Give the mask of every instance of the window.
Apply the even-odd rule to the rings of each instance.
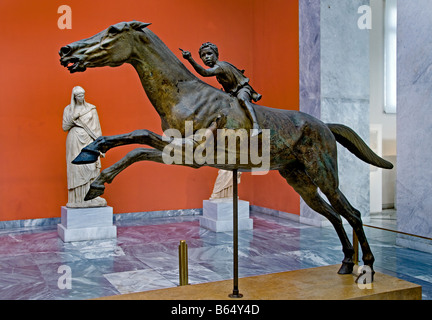
[[[384,60],[385,68],[385,72],[384,76],[385,82],[384,109],[385,113],[396,113],[397,93],[397,0],[385,0],[385,23],[384,27],[385,37],[385,56]]]

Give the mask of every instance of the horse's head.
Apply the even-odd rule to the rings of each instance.
[[[116,67],[130,60],[133,50],[133,39],[139,31],[141,33],[150,23],[133,21],[131,22],[122,22],[111,26],[105,30],[89,38],[74,42],[61,48],[59,52],[60,58],[60,62],[63,66],[67,67],[70,73],[79,72],[83,72],[87,68],[107,66]]]

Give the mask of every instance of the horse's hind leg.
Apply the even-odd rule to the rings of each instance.
[[[364,264],[370,267],[372,272],[374,259],[373,255],[364,232],[360,212],[351,206],[351,205],[339,189],[336,162],[331,160],[333,157],[326,157],[322,154],[320,161],[312,161],[308,162],[305,170],[307,174],[318,188],[322,191],[329,201],[333,209],[341,216],[345,218],[352,227],[358,238],[363,254],[363,258]]]
[[[154,149],[142,148],[137,148],[127,153],[122,159],[111,166],[102,171],[99,175],[93,182],[90,186],[90,188],[86,195],[85,200],[90,200],[95,198],[103,194],[105,189],[104,183],[111,183],[116,176],[125,169],[134,163],[138,161],[150,161],[162,163],[163,161],[162,156],[162,152],[158,150]]]
[[[341,216],[345,218],[352,227],[358,238],[362,249],[363,254],[362,258],[365,264],[373,270],[373,266],[374,258],[363,229],[363,226],[360,212],[354,208],[352,206],[340,190],[339,191],[336,161],[332,159],[335,157],[325,157],[323,152],[321,156],[321,161],[309,162],[306,168],[307,173],[314,183],[325,195],[336,212]]]
[[[344,195],[338,188],[329,192],[325,192],[325,193],[333,208],[350,223],[359,240],[363,255],[362,258],[364,264],[370,267],[373,275],[373,264],[375,260],[363,229],[363,225],[360,212],[354,208],[352,206],[348,201]]]
[[[342,262],[342,265],[338,272],[340,274],[352,274],[354,264],[352,259],[354,251],[345,231],[340,217],[329,204],[326,203],[318,193],[316,185],[311,180],[307,174],[300,168],[290,167],[279,171],[281,174],[302,198],[310,208],[324,216],[331,222],[341,242],[343,248],[344,258]]]

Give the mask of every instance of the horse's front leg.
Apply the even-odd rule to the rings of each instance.
[[[102,136],[98,138],[90,144],[82,149],[81,153],[71,162],[74,164],[87,164],[96,162],[101,153],[105,153],[112,148],[119,146],[131,144],[141,144],[148,145],[156,149],[161,150],[170,142],[168,141],[164,141],[160,135],[145,129],[140,130],[136,130],[130,133],[111,136]]]
[[[85,197],[86,201],[93,199],[103,194],[105,190],[105,183],[111,183],[115,177],[125,169],[134,163],[140,161],[151,161],[160,163],[164,163],[163,156],[163,152],[159,150],[155,149],[143,148],[136,148],[125,155],[122,159],[106,169],[102,171],[95,181],[91,184],[90,188]],[[196,168],[200,166],[192,165],[185,165],[187,166]]]

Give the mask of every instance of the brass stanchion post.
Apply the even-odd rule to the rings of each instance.
[[[358,265],[359,261],[359,247],[358,238],[354,230],[353,231],[353,246],[354,252],[353,257],[353,261],[355,265]]]
[[[179,249],[179,285],[181,286],[188,285],[188,264],[187,249],[187,245],[185,240],[181,240],[180,242]]]

